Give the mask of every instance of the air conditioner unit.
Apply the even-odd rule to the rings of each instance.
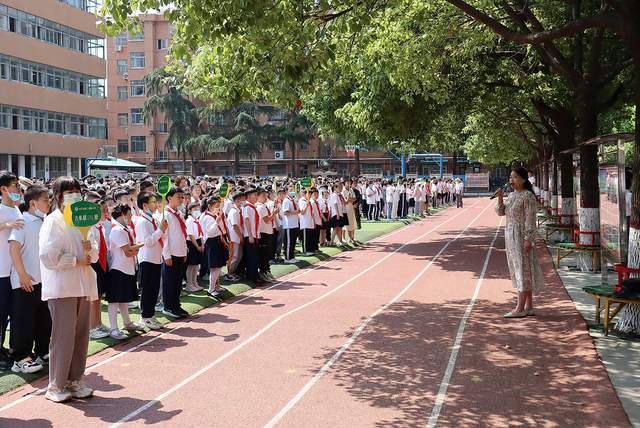
[[[123,46],[122,45],[118,45],[117,47],[116,45],[116,51],[118,52],[122,52],[123,48]]]
[[[128,80],[129,75],[127,75],[129,74],[125,72],[124,74],[123,72],[123,78],[126,80]]]
[[[278,160],[283,160],[284,158],[284,151],[275,151],[275,159]]]

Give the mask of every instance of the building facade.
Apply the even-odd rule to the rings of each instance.
[[[0,0],[0,170],[8,169],[22,176],[45,178],[67,175],[82,176],[85,169],[85,159],[95,157],[101,147],[107,144],[107,122],[105,89],[106,67],[103,36],[96,27],[95,9],[98,5],[96,0]]]

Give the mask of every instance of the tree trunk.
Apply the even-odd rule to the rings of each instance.
[[[234,156],[233,169],[233,173],[234,177],[239,175],[240,157],[240,149],[238,145],[237,147],[235,147],[233,152]]]
[[[640,268],[640,176],[636,172],[633,176],[632,193],[632,204],[628,244],[628,253],[627,266],[631,268]],[[630,48],[635,49],[634,66],[636,71],[634,84],[635,116],[635,146],[632,169],[633,172],[640,171],[640,61],[640,30],[637,30],[638,34],[634,41],[628,41]],[[624,307],[620,313],[616,328],[619,332],[640,334],[640,305],[634,304],[629,304]]]
[[[295,177],[294,178],[298,176],[297,166],[296,157],[296,146],[295,142],[289,142],[291,151],[291,165],[292,177]]]
[[[549,163],[548,159],[545,159],[542,169],[543,170],[542,177],[542,190],[543,204],[545,208],[548,208],[550,200],[549,197]]]
[[[360,150],[359,146],[356,146],[354,153],[354,158],[355,162],[354,173],[355,177],[356,177],[360,176],[361,172],[360,155]]]

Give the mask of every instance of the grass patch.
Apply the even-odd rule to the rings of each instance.
[[[209,298],[204,291],[189,294],[181,298],[182,307],[191,314],[195,314],[203,309],[242,294],[254,287],[248,282],[241,282],[227,283],[222,280],[220,284],[228,290],[217,299]],[[321,248],[322,253],[307,257],[301,255],[296,255],[298,263],[293,265],[277,264],[271,266],[272,274],[277,278],[327,259],[344,251],[349,251],[357,248],[350,245],[340,247],[331,247]],[[390,222],[383,221],[377,222],[363,222],[361,229],[356,232],[356,238],[361,242],[365,243],[409,224],[421,218],[411,215],[409,219]],[[17,374],[10,371],[0,372],[0,395],[47,375],[47,367],[43,371],[33,374]],[[109,337],[101,340],[90,340],[89,344],[88,355],[93,355],[117,344],[127,342],[127,340],[118,341]],[[102,309],[102,317],[104,325],[109,325],[107,311],[107,305],[103,302]],[[138,320],[140,316],[139,308],[133,308],[128,311],[133,321]],[[172,320],[157,311],[156,318],[163,324],[167,324]],[[130,339],[139,335],[138,333],[126,333]],[[431,213],[442,211],[432,209]],[[206,288],[208,284],[200,283]]]

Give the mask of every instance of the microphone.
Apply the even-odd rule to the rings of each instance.
[[[510,185],[507,183],[502,186],[498,188],[490,198],[490,200],[491,200],[497,197],[499,191],[501,190],[506,191],[509,189]]]

